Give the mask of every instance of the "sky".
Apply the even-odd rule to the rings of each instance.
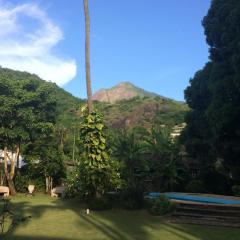
[[[109,88],[121,82],[130,82],[137,86],[149,91],[177,100],[184,100],[184,89],[188,86],[190,77],[194,77],[194,73],[202,68],[208,60],[208,47],[205,40],[204,31],[201,22],[210,7],[210,0],[114,0],[89,0],[89,6],[91,25],[91,76],[93,92],[103,88]],[[0,66],[37,74],[43,79],[54,82],[58,85],[74,95],[82,98],[86,98],[85,75],[85,37],[83,4],[82,0],[0,0]]]

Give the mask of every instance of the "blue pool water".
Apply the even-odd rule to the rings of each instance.
[[[148,193],[147,196],[149,198],[156,198],[160,196],[164,196],[170,199],[178,200],[191,201],[205,203],[224,204],[239,204],[240,206],[240,200],[231,199],[227,198],[217,198],[210,196],[191,195],[179,193],[168,193],[150,192],[152,193]]]

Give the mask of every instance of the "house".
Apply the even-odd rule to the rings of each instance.
[[[175,125],[173,128],[171,134],[170,134],[172,139],[174,139],[179,136],[180,136],[181,133],[186,126],[188,124],[185,123],[181,123],[183,124]]]

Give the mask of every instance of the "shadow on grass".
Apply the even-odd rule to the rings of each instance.
[[[165,225],[168,229],[169,233],[171,231],[184,233],[188,235],[189,236],[195,236],[197,240],[198,239],[205,240],[213,239],[220,240],[235,240],[240,239],[240,228],[218,227],[202,225],[195,225],[185,224],[179,225],[175,224],[165,223]]]
[[[112,227],[109,226],[103,222],[92,218],[92,219],[87,216],[81,215],[80,217],[85,221],[92,225],[95,228],[102,232],[104,235],[113,240],[118,240],[125,239],[125,235],[118,231]]]
[[[173,240],[192,240],[196,239],[207,240],[226,240],[237,240],[240,233],[240,230],[199,226],[183,225],[170,224],[167,220],[160,217],[154,217],[150,215],[145,211],[137,211],[115,210],[96,212],[90,212],[90,215],[86,215],[84,209],[86,208],[77,200],[66,200],[52,199],[47,196],[40,195],[30,199],[26,197],[14,198],[11,202],[11,208],[15,214],[24,217],[31,215],[31,218],[17,225],[13,228],[4,236],[3,240],[41,240],[56,240],[103,239],[122,240],[141,239],[146,240],[150,239]],[[32,225],[30,225],[32,221],[36,221],[35,227],[32,231]],[[51,229],[56,232],[56,236],[52,233],[50,233]],[[58,229],[52,229],[57,226]],[[55,223],[59,221],[59,225]],[[45,236],[49,233],[48,237]]]
[[[33,237],[25,235],[21,235],[23,236],[15,236],[11,238],[3,238],[3,240],[7,239],[22,240],[79,240],[79,238],[74,238],[76,239],[71,238],[67,238],[65,237],[61,238],[57,237],[56,238],[52,237],[48,238],[50,237],[39,236],[41,237]],[[83,237],[82,239],[84,239]]]

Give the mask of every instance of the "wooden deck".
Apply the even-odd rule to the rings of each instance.
[[[170,200],[176,203],[176,209],[172,214],[170,220],[171,222],[185,224],[183,223],[190,224],[195,224],[213,226],[235,227],[240,228],[240,205],[222,204],[203,203],[178,200]],[[217,195],[211,195],[215,197]],[[218,195],[222,198],[223,196]]]

